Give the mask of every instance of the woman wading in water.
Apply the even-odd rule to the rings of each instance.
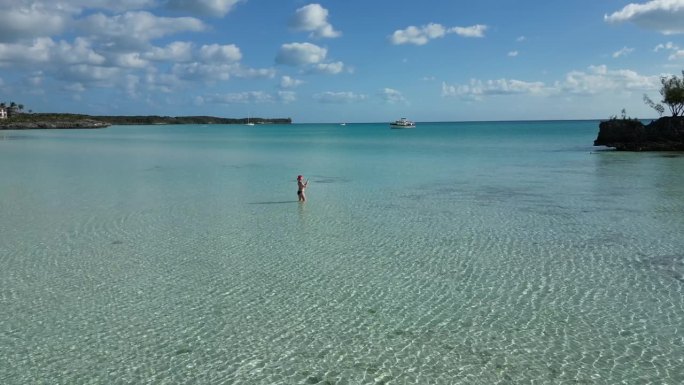
[[[297,193],[299,202],[304,202],[306,201],[305,190],[308,184],[308,180],[304,182],[303,181],[303,177],[304,176],[300,175],[297,177],[298,189]]]

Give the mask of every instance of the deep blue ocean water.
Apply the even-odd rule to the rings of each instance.
[[[7,384],[224,384],[494,384],[499,383],[684,384],[684,153],[621,153],[591,146],[598,132],[598,121],[534,122],[419,123],[416,129],[390,129],[387,124],[297,124],[285,126],[116,126],[99,130],[0,131],[0,362],[0,383]],[[300,174],[310,181],[305,204],[297,203],[295,177]]]

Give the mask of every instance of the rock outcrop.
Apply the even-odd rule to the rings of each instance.
[[[614,148],[623,151],[684,151],[684,117],[664,117],[645,125],[641,121],[629,119],[613,119],[601,122],[599,126],[599,132],[594,144],[596,146],[605,146]]]

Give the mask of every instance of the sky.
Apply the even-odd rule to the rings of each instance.
[[[657,117],[657,113],[643,102],[644,94],[658,102],[662,76],[681,75],[684,68],[684,0],[514,0],[345,0],[315,1],[281,0],[0,0],[0,102],[23,104],[25,111],[77,113],[96,115],[139,115],[292,118],[295,123],[340,122],[383,122],[405,117],[417,121],[470,121],[572,119],[605,119],[625,111],[627,116],[645,119]]]

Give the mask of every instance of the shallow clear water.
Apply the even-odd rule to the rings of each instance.
[[[673,153],[620,153],[593,148],[598,122],[424,123],[411,130],[390,130],[386,124],[259,126],[132,126],[93,130],[0,131],[0,384],[177,384],[238,383],[249,384],[332,384],[684,383],[684,155]],[[295,176],[302,173],[310,180],[307,203],[297,204]]]

